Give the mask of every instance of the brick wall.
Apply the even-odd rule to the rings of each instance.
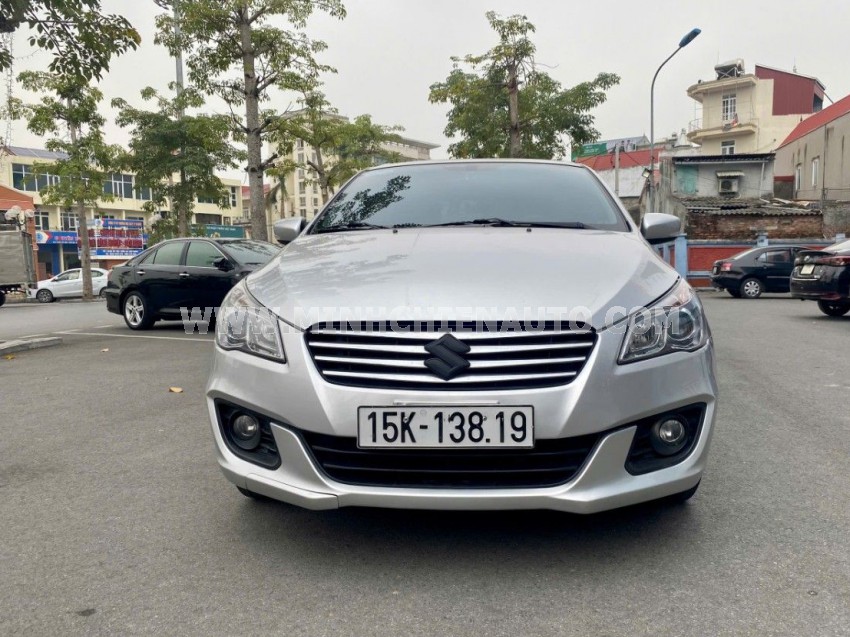
[[[824,236],[824,223],[821,215],[787,215],[777,216],[753,214],[741,215],[722,215],[707,213],[700,213],[691,211],[688,217],[687,235],[690,240],[727,240],[754,241],[758,233],[765,232],[769,235],[790,239],[805,238],[818,238]],[[829,234],[834,237],[834,231]]]
[[[824,220],[824,236],[831,237],[839,233],[843,233],[850,237],[850,203],[846,202],[826,203],[823,214]]]

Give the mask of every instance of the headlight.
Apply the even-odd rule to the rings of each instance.
[[[262,305],[249,294],[244,279],[234,287],[225,298],[218,312],[216,331],[216,342],[220,347],[230,350],[237,350],[282,362],[286,362],[279,329],[278,320],[270,310]]]
[[[705,345],[709,336],[709,330],[703,314],[701,303],[691,287],[684,281],[680,281],[667,296],[650,308],[642,309],[630,317],[627,331],[618,362],[624,364],[679,351],[693,351]]]

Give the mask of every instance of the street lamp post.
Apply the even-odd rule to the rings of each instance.
[[[656,71],[653,77],[651,86],[650,107],[650,169],[649,194],[649,212],[655,212],[655,206],[654,167],[654,88],[657,77],[662,68],[683,48],[695,39],[702,31],[698,28],[694,28],[684,36],[680,41],[677,49],[663,61]]]

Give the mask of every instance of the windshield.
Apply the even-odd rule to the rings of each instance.
[[[249,240],[240,240],[236,241],[230,241],[220,244],[232,258],[242,265],[263,265],[280,252],[280,247],[273,244],[261,241]]]
[[[325,232],[347,227],[360,230],[387,227],[413,227],[458,224],[475,222],[485,225],[535,224],[627,231],[628,227],[622,215],[596,178],[587,170],[569,165],[511,162],[449,162],[430,165],[417,164],[388,167],[362,173],[352,180],[327,206],[312,231]]]

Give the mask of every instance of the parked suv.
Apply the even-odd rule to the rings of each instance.
[[[387,165],[361,172],[342,188],[305,230],[303,219],[277,221],[276,238],[290,242],[280,255],[235,286],[223,303],[217,325],[215,358],[207,389],[207,402],[219,463],[226,477],[246,496],[267,496],[313,509],[359,506],[432,509],[550,509],[587,513],[668,497],[684,501],[695,493],[704,469],[715,415],[716,390],[712,344],[702,306],[693,289],[646,243],[674,238],[681,226],[675,216],[647,214],[640,232],[618,201],[591,170],[576,164],[511,160],[473,160]]]
[[[820,250],[802,251],[798,253],[791,279],[791,292],[793,297],[805,300],[816,300],[821,312],[829,316],[838,317],[846,315],[850,310],[850,241],[843,241]]]
[[[757,299],[765,292],[790,292],[790,278],[797,252],[804,249],[800,247],[780,246],[765,247],[749,249],[726,259],[715,261],[711,273],[712,284],[717,288],[724,289],[735,298]]]

